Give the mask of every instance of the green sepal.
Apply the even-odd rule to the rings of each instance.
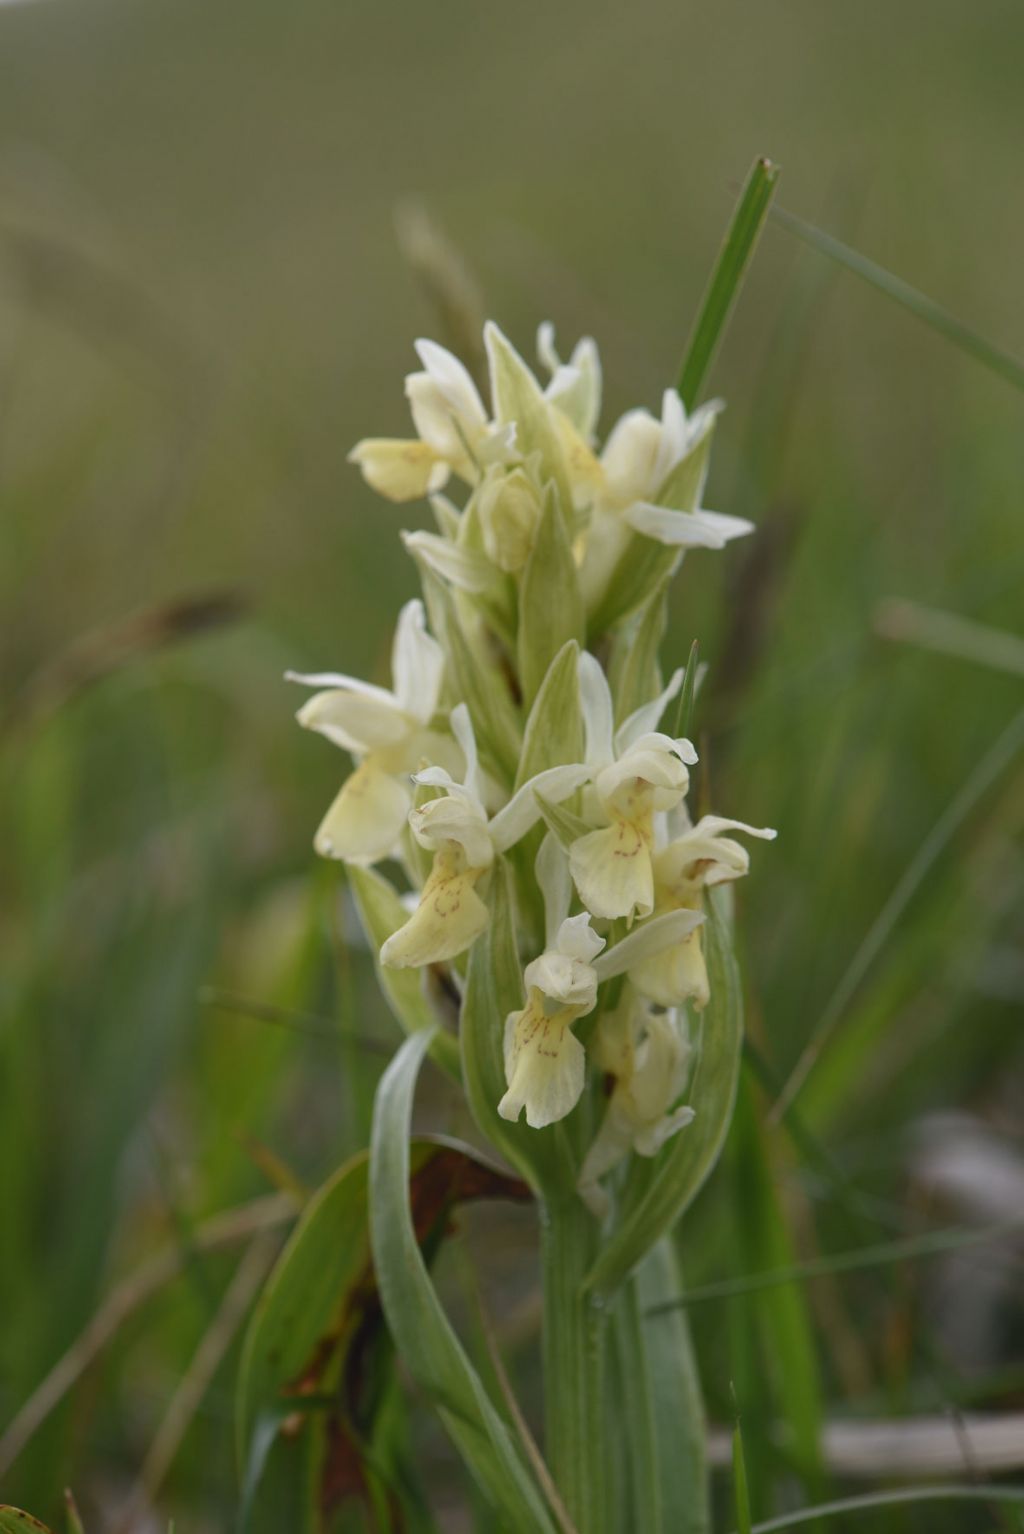
[[[467,704],[482,760],[501,783],[509,784],[513,781],[519,757],[521,741],[517,711],[510,694],[507,676],[503,674],[496,658],[488,653],[486,634],[482,633],[476,646],[468,644],[452,595],[430,571],[421,567],[425,597],[428,596],[432,624],[447,654],[455,695]]]
[[[674,574],[682,558],[682,549],[634,533],[616,565],[603,595],[588,621],[588,643],[592,649],[596,640],[615,624],[632,613],[647,600],[655,589]]]
[[[616,627],[612,640],[608,671],[615,712],[615,721],[618,726],[637,709],[661,692],[661,673],[657,657],[667,623],[667,599],[669,582],[665,578],[634,614]]]
[[[516,791],[532,777],[549,767],[582,761],[584,746],[584,730],[580,703],[578,670],[580,647],[574,638],[565,643],[551,662],[534,700],[526,725],[515,785]]]
[[[593,829],[587,822],[566,808],[565,804],[555,805],[546,800],[542,794],[535,792],[535,797],[547,827],[555,836],[565,850],[569,849],[575,841]]]
[[[531,705],[554,658],[569,640],[582,644],[584,632],[583,607],[575,563],[567,529],[552,485],[548,484],[544,493],[542,510],[534,544],[524,569],[520,591],[517,651],[520,682],[525,703]]]
[[[516,427],[516,449],[524,460],[538,454],[542,483],[552,482],[557,490],[558,506],[567,533],[572,515],[571,489],[563,447],[548,404],[533,373],[498,327],[490,321],[485,328],[485,342],[489,358],[492,402],[496,420],[503,424],[514,422]]]

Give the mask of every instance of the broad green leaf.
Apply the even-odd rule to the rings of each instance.
[[[423,989],[423,977],[418,969],[393,969],[380,964],[377,956],[385,940],[408,920],[408,913],[397,893],[384,876],[373,870],[352,865],[346,870],[359,915],[372,952],[379,984],[400,1026],[408,1034],[437,1027],[439,1020]],[[453,1034],[438,1028],[433,1037],[431,1052],[436,1062],[458,1080],[460,1070],[459,1045]]]
[[[554,659],[569,641],[582,643],[584,628],[582,599],[580,595],[576,566],[564,520],[560,513],[554,491],[548,486],[534,544],[524,570],[519,600],[518,659],[519,674],[525,702],[529,707],[537,694]]]
[[[688,411],[696,403],[767,216],[780,169],[765,157],[756,161],[745,184],[703,298],[681,367],[678,390]]]
[[[771,209],[772,220],[831,260],[858,276],[904,308],[962,351],[1017,388],[1024,389],[1024,361],[998,347],[965,325],[932,300],[892,273],[834,237],[779,207]]]
[[[631,539],[616,566],[606,589],[595,610],[588,619],[588,643],[591,649],[604,633],[641,606],[658,586],[670,579],[678,567],[682,557],[681,551],[676,547],[664,545],[656,540],[636,534]]]
[[[328,1512],[348,1499],[366,1506],[407,1479],[408,1467],[397,1465],[378,1429],[394,1380],[390,1343],[380,1313],[370,1248],[367,1155],[364,1151],[340,1168],[307,1205],[260,1298],[246,1336],[239,1378],[237,1425],[239,1460],[245,1472],[244,1512],[256,1512],[259,1528],[320,1529],[317,1509]],[[454,1206],[468,1199],[497,1196],[528,1197],[524,1186],[489,1167],[463,1148],[443,1142],[417,1141],[411,1146],[409,1195],[419,1239],[429,1260]]]
[[[469,1104],[480,1131],[535,1188],[550,1186],[555,1175],[557,1139],[554,1127],[542,1130],[530,1129],[524,1122],[512,1123],[498,1115],[497,1106],[506,1090],[503,1043],[506,1017],[524,1005],[521,963],[516,944],[510,882],[504,861],[498,863],[488,896],[492,914],[490,925],[471,948],[460,1016],[460,1036],[463,1078]]]
[[[704,937],[712,998],[700,1019],[698,1057],[688,1098],[696,1110],[695,1121],[671,1139],[656,1161],[654,1171],[634,1203],[627,1207],[586,1280],[590,1291],[612,1294],[662,1235],[666,1233],[694,1199],[719,1157],[733,1113],[742,1045],[742,1000],[724,893],[718,889],[708,896]]]
[[[516,448],[525,460],[538,454],[542,483],[553,483],[557,494],[558,510],[567,531],[572,511],[572,501],[568,473],[561,438],[552,418],[551,410],[533,373],[498,327],[491,321],[485,326],[485,342],[489,358],[492,400],[495,417],[501,423],[516,423]]]
[[[52,1534],[48,1527],[28,1513],[10,1506],[0,1506],[0,1534]]]
[[[632,1478],[630,1527],[658,1534],[707,1534],[710,1516],[703,1404],[688,1326],[663,1332],[660,1328],[667,1315],[650,1318],[652,1308],[678,1297],[681,1286],[679,1268],[669,1242],[661,1240],[623,1287],[615,1308],[616,1331],[623,1359],[621,1372],[624,1392],[622,1411],[630,1441]]]
[[[632,617],[617,626],[612,639],[609,678],[615,711],[615,721],[618,726],[638,708],[661,691],[661,678],[658,656],[666,625],[668,582],[665,578]]]
[[[373,1256],[384,1314],[402,1360],[420,1389],[432,1400],[452,1440],[490,1503],[495,1527],[554,1534],[554,1525],[533,1477],[522,1460],[506,1424],[489,1397],[478,1374],[449,1323],[432,1284],[418,1242],[409,1201],[410,1146],[409,1133],[415,1082],[430,1041],[425,1033],[408,1038],[380,1081],[375,1102],[370,1162],[370,1222]]]
[[[580,706],[578,673],[579,645],[573,638],[566,642],[551,662],[538,691],[527,721],[515,786],[517,790],[532,777],[548,767],[582,761],[584,746],[584,733]]]

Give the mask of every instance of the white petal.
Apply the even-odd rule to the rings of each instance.
[[[397,745],[409,736],[412,722],[398,707],[392,695],[378,688],[373,691],[332,689],[317,693],[305,703],[296,716],[302,726],[320,733],[342,748],[360,753]]]
[[[415,342],[416,351],[428,374],[441,391],[453,412],[467,421],[482,426],[486,424],[487,416],[479,394],[469,372],[454,354],[430,340],[420,339]]]
[[[549,372],[552,376],[556,374],[561,365],[559,357],[555,347],[555,329],[552,321],[544,321],[538,326],[536,348],[539,361]]]
[[[590,770],[583,764],[572,764],[547,769],[528,780],[490,822],[490,833],[495,849],[500,852],[506,850],[523,837],[542,816],[536,797],[538,793],[550,803],[558,804],[584,783],[590,776]]]
[[[654,494],[657,488],[654,475],[662,434],[661,425],[646,409],[634,409],[622,416],[610,433],[601,456],[610,494],[616,503],[622,505]]]
[[[463,782],[470,795],[479,802],[481,801],[481,790],[478,753],[471,717],[466,703],[460,703],[451,711],[450,720],[452,731],[463,753],[466,765]]]
[[[778,834],[774,828],[757,828],[737,820],[719,817],[714,815],[706,815],[701,818],[693,828],[694,833],[709,836],[718,836],[722,831],[739,830],[757,838],[770,841],[776,839]]]
[[[703,915],[698,911],[680,909],[650,919],[637,926],[620,942],[593,961],[593,967],[601,981],[626,972],[647,959],[679,944],[704,921]]]
[[[366,762],[349,777],[324,817],[314,839],[314,847],[321,856],[362,864],[372,863],[391,855],[406,823],[411,800],[407,784]]]
[[[609,686],[604,671],[596,658],[587,651],[580,653],[578,665],[581,709],[585,727],[586,748],[585,757],[588,764],[600,766],[613,760],[613,705]]]
[[[561,924],[556,937],[554,948],[561,954],[589,963],[605,946],[605,939],[592,930],[589,913],[584,912],[576,916],[565,919]]]
[[[524,981],[528,988],[540,992],[545,996],[573,1009],[574,1013],[581,1015],[592,1010],[596,1002],[598,981],[594,969],[584,960],[551,950],[541,955],[527,966],[524,972]]]
[[[411,811],[409,821],[412,831],[420,845],[430,849],[439,849],[446,843],[456,843],[462,848],[469,866],[478,870],[488,868],[493,860],[493,847],[482,808],[469,797],[451,790],[447,795],[429,801]]]
[[[392,649],[392,677],[396,701],[408,714],[424,723],[429,721],[436,709],[444,674],[444,655],[441,646],[427,631],[424,607],[418,598],[405,603],[400,612]]]
[[[680,512],[639,500],[632,503],[622,514],[625,521],[639,533],[670,546],[724,548],[727,542],[754,531],[754,524],[742,518],[701,509],[693,512]]]
[[[543,839],[535,860],[535,875],[544,900],[545,914],[545,946],[554,946],[556,935],[569,910],[571,898],[572,883],[566,854],[555,836],[549,831]]]
[[[655,730],[667,705],[678,693],[685,674],[683,668],[678,668],[658,698],[634,711],[621,725],[615,736],[615,751],[620,755],[640,737]]]

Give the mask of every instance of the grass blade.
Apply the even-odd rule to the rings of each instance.
[[[749,1534],[770,1534],[815,1521],[826,1516],[882,1509],[904,1504],[913,1504],[934,1501],[977,1501],[995,1504],[1024,1505],[1024,1488],[996,1484],[971,1486],[921,1486],[851,1497],[788,1513],[753,1526]]]
[[[780,207],[770,209],[773,221],[814,249],[862,279],[897,303],[965,353],[1017,388],[1024,390],[1024,362],[999,348],[952,316],[938,304],[897,276],[832,236]]]
[[[768,1123],[776,1123],[794,1101],[823,1050],[836,1029],[856,991],[935,862],[982,797],[1024,747],[1024,709],[1017,714],[980,762],[930,831],[895,886],[846,969],[770,1113]]]
[[[1024,677],[1024,639],[1013,633],[975,622],[958,614],[928,607],[908,600],[891,599],[882,603],[876,611],[874,626],[880,636],[895,642],[907,643],[955,658],[972,662],[1019,677]]]
[[[744,187],[702,301],[700,310],[688,343],[679,378],[678,391],[687,409],[693,409],[723,333],[769,210],[780,168],[766,158],[759,158],[754,164]]]

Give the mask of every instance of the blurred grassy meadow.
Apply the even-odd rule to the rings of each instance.
[[[153,1438],[238,1269],[239,1246],[207,1251],[196,1234],[213,1214],[288,1185],[316,1186],[366,1138],[372,1089],[396,1033],[347,919],[336,870],[314,860],[310,837],[346,766],[335,750],[295,728],[286,666],[386,677],[390,622],[416,581],[397,534],[411,514],[382,507],[344,458],[357,437],[404,434],[412,339],[439,327],[395,240],[395,205],[422,198],[461,250],[493,314],[526,353],[539,319],[552,317],[565,346],[590,331],[603,348],[607,422],[670,383],[740,180],[758,152],[781,162],[780,204],[842,236],[1011,353],[1024,354],[1024,217],[1019,168],[1024,12],[1010,2],[881,4],[533,5],[43,0],[0,8],[0,598],[2,602],[0,795],[0,1426],[8,1423],[122,1278],[158,1250],[178,1248],[183,1273],[129,1316],[0,1478],[0,1497],[55,1520],[63,1486],[74,1485],[93,1527],[151,1527],[228,1528],[237,1502],[231,1414],[238,1345],[232,1328],[166,1471],[153,1464]],[[741,898],[753,1063],[730,1149],[687,1225],[687,1276],[697,1287],[943,1226],[1023,1217],[1024,788],[1019,751],[976,773],[1022,704],[1020,677],[881,636],[879,607],[901,597],[1020,633],[1024,396],[866,286],[770,225],[710,382],[727,399],[707,503],[755,519],[759,535],[713,561],[691,556],[675,597],[670,648],[681,661],[695,635],[711,668],[697,719],[716,810],[780,828]],[[741,1413],[756,1516],[849,1481],[822,1468],[813,1447],[818,1420],[1024,1407],[1020,1236],[1002,1241],[941,1262],[903,1262],[703,1303],[695,1327],[712,1421]],[[531,1221],[472,1217],[466,1239],[482,1255],[502,1343],[529,1389]],[[841,1008],[833,996],[866,936],[935,826],[942,847]],[[836,1027],[783,1126],[765,1111],[825,1013]],[[988,1512],[895,1511],[875,1526],[907,1531],[1003,1527]],[[434,1083],[429,1123],[465,1134],[453,1101]],[[966,784],[973,800],[948,838],[941,819]],[[723,1477],[721,1528],[734,1519]]]

